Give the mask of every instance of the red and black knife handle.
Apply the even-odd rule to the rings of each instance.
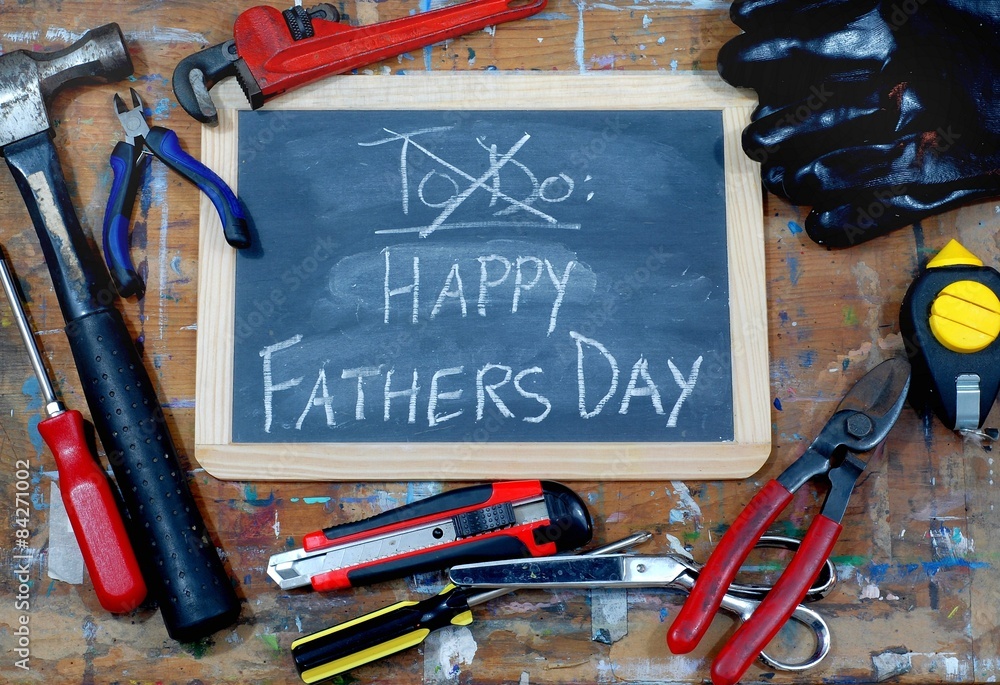
[[[439,520],[445,516],[456,516],[494,505],[516,502],[536,497],[544,497],[552,519],[552,525],[538,534],[539,544],[554,543],[558,552],[575,549],[589,542],[592,534],[592,521],[584,503],[576,493],[564,485],[550,481],[504,481],[503,482],[470,486],[446,492],[357,521],[337,525],[303,536],[303,548],[308,552],[367,538],[375,534],[389,533]]]
[[[776,480],[771,480],[755,496],[734,521],[702,569],[689,595],[668,632],[667,642],[672,654],[686,654],[696,647],[709,627],[738,571],[763,534],[792,499],[792,493]]]
[[[741,625],[716,656],[711,671],[714,685],[732,685],[737,682],[761,652],[780,630],[805,597],[810,587],[817,578],[832,550],[842,529],[841,524],[823,515],[817,515],[804,537],[799,549],[774,586],[747,621]]]

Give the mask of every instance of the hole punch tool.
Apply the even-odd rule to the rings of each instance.
[[[585,503],[574,491],[559,483],[538,480],[501,482],[455,489],[358,521],[335,526],[306,535],[303,548],[274,555],[269,559],[267,575],[284,590],[310,585],[317,591],[344,589],[379,582],[417,573],[444,569],[454,564],[497,559],[542,556],[576,549],[590,542],[593,524]]]
[[[926,266],[907,291],[901,307],[900,326],[913,367],[914,379],[909,396],[911,404],[919,413],[931,408],[948,428],[967,434],[977,434],[996,439],[993,430],[980,431],[1000,391],[1000,272],[989,267],[955,240],[951,240]]]
[[[724,646],[713,662],[712,679],[715,685],[730,685],[738,681],[800,603],[828,557],[842,529],[841,522],[854,486],[868,464],[861,456],[880,447],[901,413],[910,383],[910,365],[904,358],[894,358],[881,363],[859,380],[842,400],[835,413],[803,454],[776,479],[764,486],[735,520],[709,558],[683,607],[668,632],[667,643],[674,654],[688,653],[700,642],[736,573],[760,537],[792,499],[793,493],[811,479],[823,477],[830,483],[830,488],[821,511],[813,520],[797,552],[751,618],[742,625]]]
[[[119,292],[123,297],[136,296],[141,298],[144,292],[144,284],[133,264],[129,251],[129,232],[130,219],[143,169],[150,152],[183,177],[194,184],[210,198],[220,217],[227,242],[233,247],[239,249],[249,247],[250,241],[248,213],[236,195],[217,174],[183,150],[175,132],[159,126],[149,127],[144,114],[145,106],[135,89],[130,89],[132,105],[130,109],[118,94],[113,95],[116,112],[127,137],[115,145],[110,158],[114,178],[105,213],[103,227],[103,246],[106,262]]]
[[[451,582],[466,588],[552,589],[633,588],[668,587],[690,592],[704,571],[700,565],[678,553],[663,556],[616,554],[584,554],[521,560],[509,560],[454,566],[449,573]],[[827,558],[819,567],[817,576],[792,608],[789,617],[811,631],[815,639],[815,649],[810,656],[799,662],[787,663],[762,651],[757,655],[764,664],[775,669],[792,672],[800,672],[817,666],[829,652],[831,641],[829,627],[818,613],[797,602],[814,601],[825,596],[836,583],[835,567]],[[720,596],[720,606],[744,623],[749,621],[772,588],[766,585],[746,585],[731,583]],[[796,551],[800,543],[797,539],[781,536],[763,536],[754,544],[755,548],[778,548]]]
[[[548,0],[467,0],[461,3],[402,18],[356,27],[341,23],[341,15],[332,4],[320,4],[308,9],[298,6],[283,11],[267,6],[253,7],[239,14],[234,25],[234,38],[186,57],[177,64],[172,77],[173,91],[182,108],[198,121],[214,125],[218,121],[217,110],[208,90],[218,81],[231,76],[236,77],[252,109],[258,109],[268,100],[287,91],[326,76],[343,73],[394,56],[497,24],[527,17],[540,12]]]
[[[477,592],[449,582],[439,594],[420,601],[405,600],[295,640],[291,646],[293,661],[301,679],[306,683],[315,683],[402,651],[422,643],[430,633],[449,625],[466,626],[473,622],[472,608],[512,592],[517,588],[503,588]],[[611,554],[648,541],[653,536],[646,531],[589,551],[588,556]]]

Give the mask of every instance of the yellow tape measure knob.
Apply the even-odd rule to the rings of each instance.
[[[932,304],[929,322],[932,333],[943,346],[957,353],[973,353],[983,350],[1000,337],[1000,301],[995,292],[981,282],[962,280],[950,284],[940,291]]]

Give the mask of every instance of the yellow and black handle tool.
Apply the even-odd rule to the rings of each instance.
[[[917,411],[933,410],[949,428],[959,431],[979,432],[1000,391],[1000,272],[989,267],[955,240],[951,240],[927,265],[910,287],[903,301],[899,324],[914,372],[908,398]]]
[[[296,640],[292,643],[291,650],[296,669],[304,683],[315,683],[422,643],[431,632],[450,625],[470,625],[473,620],[470,608],[514,591],[509,588],[475,592],[449,583],[439,594],[421,601],[403,601]],[[646,541],[652,537],[649,533],[637,533],[627,538],[593,550],[588,554],[610,554]]]

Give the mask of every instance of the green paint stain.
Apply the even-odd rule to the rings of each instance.
[[[332,497],[306,497],[301,499],[304,503],[309,504],[325,503],[330,501]]]
[[[244,499],[247,501],[252,501],[258,499],[256,487],[253,483],[247,483],[244,487]]]
[[[856,325],[860,322],[853,307],[854,306],[848,306],[843,309],[844,317],[844,321],[845,325]]]
[[[779,534],[789,537],[802,538],[805,533],[805,529],[795,525],[792,521],[782,521],[781,526],[782,532]]]
[[[953,618],[956,613],[958,612],[959,608],[959,606],[957,606],[949,613],[947,618],[949,619]]]
[[[213,643],[209,638],[206,638],[195,642],[181,643],[181,648],[196,659],[201,659],[208,653]]]
[[[700,531],[693,532],[687,532],[683,534],[683,538],[685,542],[690,542],[692,543],[700,539],[701,535]]]
[[[281,651],[279,646],[277,640],[276,636],[272,634],[266,634],[258,636],[264,644],[268,646],[272,651],[277,652]]]
[[[855,567],[859,567],[869,563],[869,559],[863,556],[855,555],[846,555],[842,556],[833,556],[829,558],[837,565],[847,565]]]

